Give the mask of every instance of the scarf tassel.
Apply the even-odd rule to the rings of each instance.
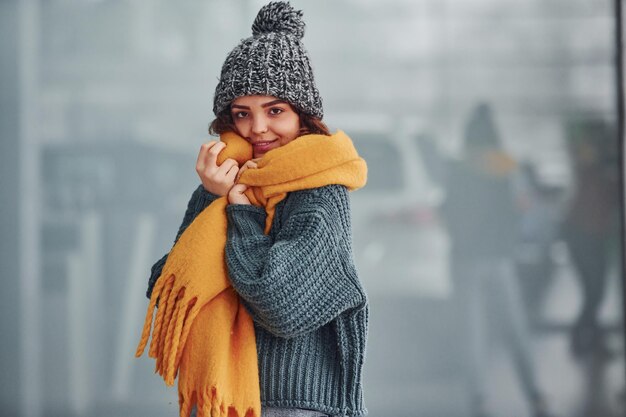
[[[196,391],[186,394],[179,393],[180,417],[190,417],[194,404],[196,405],[197,417],[258,417],[252,408],[248,409],[245,414],[238,413],[234,406],[226,406],[224,401],[220,398],[217,387],[206,388],[199,396]]]
[[[171,275],[166,279],[159,279],[154,288],[146,315],[141,338],[135,355],[140,358],[146,347],[152,329],[152,338],[149,349],[149,356],[156,360],[155,372],[162,376],[165,382],[169,386],[173,385],[178,372],[183,351],[193,320],[200,310],[196,297],[185,297],[185,287],[175,288],[175,275]],[[154,312],[158,300],[160,305],[155,316]],[[154,329],[151,328],[154,321]]]
[[[139,345],[135,356],[140,357],[146,349],[152,331],[148,355],[156,360],[156,367],[155,372],[162,376],[167,385],[173,385],[179,371],[185,344],[191,329],[191,325],[201,309],[196,297],[186,297],[186,288],[182,286],[176,286],[176,276],[172,274],[166,279],[167,274],[163,274],[156,283],[149,304]],[[242,413],[231,405],[227,405],[216,386],[203,388],[199,387],[188,393],[179,392],[179,403],[180,417],[189,417],[195,404],[197,409],[197,417],[259,417],[252,406]],[[159,302],[159,309],[155,308]]]

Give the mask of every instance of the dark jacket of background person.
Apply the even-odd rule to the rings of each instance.
[[[606,292],[607,278],[612,262],[618,258],[611,253],[616,245],[619,234],[618,220],[619,196],[619,179],[617,157],[617,141],[607,123],[601,120],[584,120],[569,124],[567,132],[567,142],[570,152],[574,177],[574,191],[563,227],[563,237],[568,247],[570,255],[582,293],[583,300],[571,333],[570,350],[577,357],[595,352],[600,353],[608,353],[606,342],[599,320],[599,311]]]
[[[445,179],[446,197],[442,211],[452,243],[452,256],[498,258],[512,256],[517,235],[519,214],[516,209],[512,188],[512,174],[515,168],[515,162],[505,153],[500,148],[499,140],[487,106],[483,105],[477,108],[466,126],[465,133],[466,157],[461,160],[452,160],[447,163]]]
[[[568,130],[568,145],[572,161],[572,166],[575,183],[575,190],[571,200],[566,221],[566,228],[574,228],[591,237],[601,238],[610,234],[616,225],[619,196],[618,170],[616,141],[612,137],[609,127],[603,121],[586,121],[571,125]]]

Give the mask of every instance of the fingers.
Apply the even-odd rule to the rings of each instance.
[[[243,194],[248,188],[248,186],[244,184],[235,184],[231,189],[231,193],[236,195],[237,194]]]
[[[238,183],[240,179],[241,176],[245,170],[245,164],[244,167],[243,167],[238,171],[234,180],[235,183]]]
[[[235,183],[238,181],[245,170],[259,167],[257,164],[258,159],[247,161],[240,169],[236,159],[228,158],[222,162],[219,157],[220,153],[226,148],[225,142],[211,141],[201,145],[196,164],[196,170],[205,189],[217,195],[227,195]],[[239,200],[248,200],[244,195],[243,198],[236,198]],[[224,153],[223,157],[227,156]],[[244,189],[240,194],[246,190]]]
[[[246,197],[245,192],[248,188],[248,186],[244,184],[235,184],[231,189],[228,194],[228,199],[230,204],[250,204],[250,200]]]
[[[238,163],[234,159],[228,158],[220,165],[217,171],[218,176],[219,175],[225,175],[234,167],[238,167]]]
[[[255,169],[259,167],[255,161],[256,160],[250,160],[245,162],[243,166],[240,168],[235,180],[235,182],[238,182],[240,178],[243,173],[244,172],[249,169]]]
[[[217,159],[220,152],[225,148],[226,144],[222,142],[213,141],[202,144],[199,152],[196,164],[196,171],[203,171],[207,168],[212,169],[217,167]]]
[[[205,189],[208,191],[221,196],[226,195],[234,183],[234,180],[238,171],[238,164],[234,159],[230,158],[226,159],[221,165],[217,165],[219,153],[226,147],[226,143],[221,142],[212,141],[201,145],[196,164],[196,171]]]
[[[209,166],[217,166],[218,164],[217,162],[219,153],[227,146],[224,142],[218,142],[213,145],[207,150],[206,161],[206,165]]]
[[[240,170],[237,166],[236,164],[235,166],[231,167],[226,173],[224,177],[227,183],[231,184],[235,183],[238,179],[239,175],[238,174]]]
[[[201,145],[196,164],[196,171],[201,171],[205,168],[208,152],[212,147],[218,143],[219,142],[213,141],[211,141],[207,143],[204,143]]]

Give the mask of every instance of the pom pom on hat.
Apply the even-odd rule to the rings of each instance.
[[[275,32],[282,32],[290,34],[300,39],[304,37],[305,24],[302,18],[302,11],[296,10],[288,3],[284,2],[271,2],[261,8],[252,26],[252,32],[254,36]]]
[[[252,25],[253,36],[242,40],[228,55],[222,67],[220,78],[215,91],[213,111],[216,116],[228,108],[233,100],[239,97],[249,95],[264,95],[273,96],[285,101],[293,106],[299,111],[321,119],[323,115],[322,101],[314,80],[313,72],[307,52],[301,42],[305,29],[305,24],[302,18],[302,12],[293,8],[288,2],[275,1],[267,4],[260,9]]]

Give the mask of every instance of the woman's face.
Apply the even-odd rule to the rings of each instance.
[[[261,157],[270,150],[283,146],[299,136],[300,128],[300,117],[288,103],[273,96],[250,95],[237,98],[231,104],[231,116],[238,133],[252,144],[254,158]]]

